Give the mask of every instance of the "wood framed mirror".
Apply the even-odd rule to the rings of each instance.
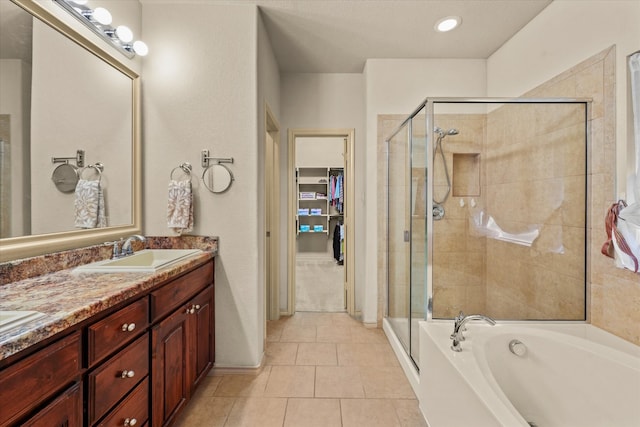
[[[135,71],[34,0],[12,0],[0,2],[1,35],[0,60],[0,137],[3,141],[0,159],[0,262],[115,240],[125,235],[140,233],[141,224],[140,76]],[[102,178],[108,226],[102,228],[80,229],[74,225],[74,195],[58,191],[51,177],[56,165],[51,158],[74,155],[79,148],[85,151],[85,166],[98,163],[103,164]]]

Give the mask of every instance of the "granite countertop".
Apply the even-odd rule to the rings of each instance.
[[[201,254],[176,263],[167,268],[151,273],[134,272],[120,273],[104,273],[74,272],[74,268],[68,268],[5,284],[0,286],[0,311],[16,311],[31,310],[41,312],[44,316],[4,332],[0,332],[0,361],[118,304],[211,259],[217,255],[217,241],[215,247],[207,247]]]

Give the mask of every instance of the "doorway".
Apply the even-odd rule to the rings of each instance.
[[[289,172],[288,283],[288,315],[299,311],[333,312],[342,311],[353,315],[355,311],[354,288],[353,219],[353,159],[354,129],[311,130],[305,129],[289,129]]]
[[[280,163],[279,126],[269,106],[265,103],[265,160],[264,169],[265,173],[264,186],[265,208],[265,311],[267,320],[278,320],[280,316],[279,291],[279,245],[280,191]]]

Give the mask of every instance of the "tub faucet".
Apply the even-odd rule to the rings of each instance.
[[[460,346],[460,342],[464,340],[464,335],[463,337],[462,332],[464,325],[470,321],[479,320],[484,321],[492,326],[496,324],[494,320],[487,316],[479,314],[464,316],[461,312],[460,316],[456,317],[454,327],[454,331],[450,337],[453,341],[451,348],[453,351],[458,352],[462,351],[462,347]]]
[[[146,238],[144,236],[138,235],[132,235],[126,239],[122,245],[121,249],[120,256],[125,256],[132,255],[134,252],[132,246],[132,241],[135,240],[142,242],[146,242]]]

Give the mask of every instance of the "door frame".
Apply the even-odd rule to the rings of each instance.
[[[279,224],[280,210],[280,126],[269,106],[265,101],[265,132],[264,139],[265,149],[264,164],[265,226],[265,256],[264,269],[265,291],[265,312],[266,320],[278,320],[280,316],[280,306],[279,297],[280,285],[279,281],[280,251],[280,228]]]
[[[346,186],[344,212],[345,238],[345,285],[346,299],[345,304],[348,315],[356,316],[355,299],[355,242],[354,238],[355,200],[354,154],[355,150],[355,129],[341,128],[324,129],[314,128],[304,128],[298,129],[294,128],[288,130],[288,215],[288,247],[287,251],[288,271],[288,299],[286,315],[291,315],[295,314],[295,276],[296,232],[296,199],[297,195],[295,171],[295,141],[297,137],[341,137],[345,139],[344,163]]]

